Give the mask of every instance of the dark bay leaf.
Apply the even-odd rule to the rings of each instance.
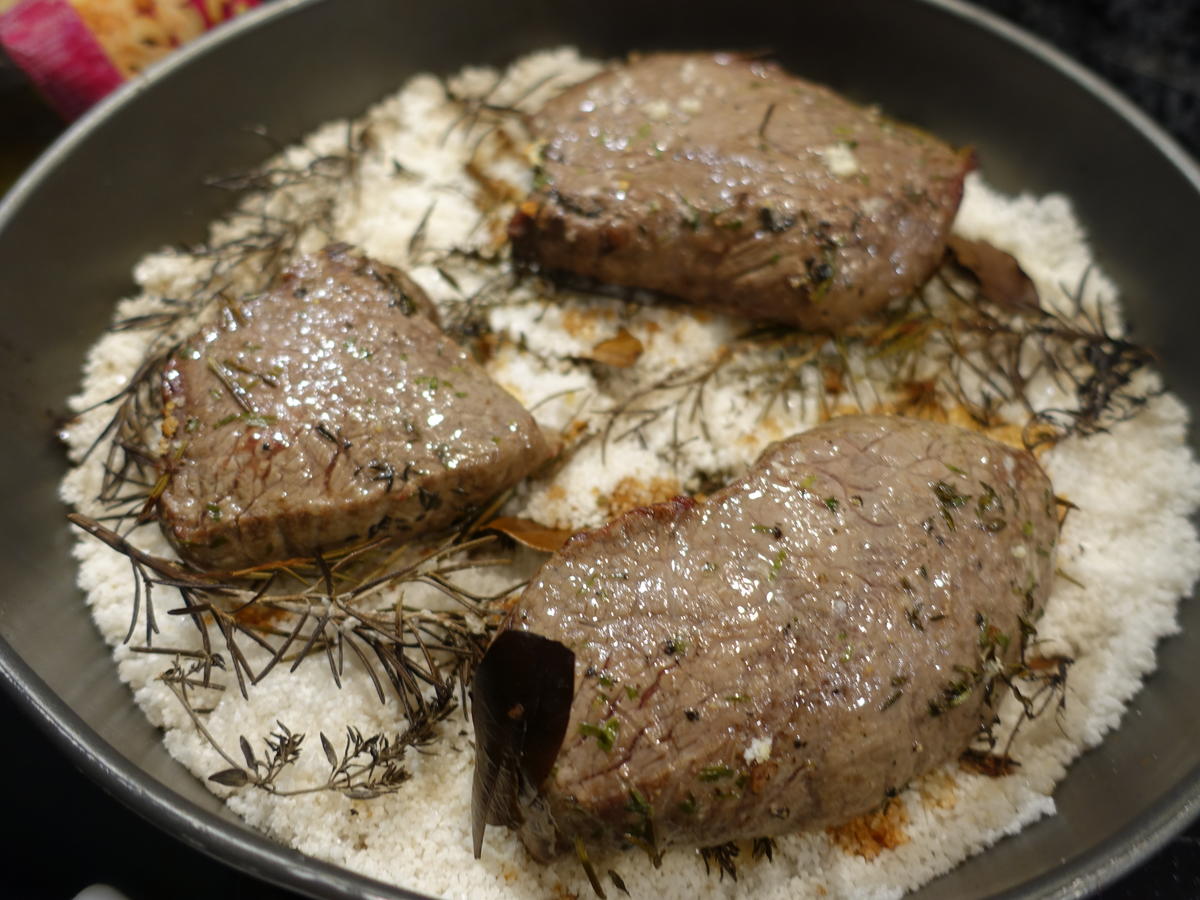
[[[635,364],[645,350],[642,342],[622,326],[615,336],[597,343],[586,357],[596,361],[608,365],[620,368],[626,368]]]
[[[476,750],[472,803],[472,824],[474,855],[479,858],[486,825],[513,826],[522,822],[521,797],[531,797],[549,774],[565,737],[574,691],[574,653],[562,644],[529,632],[511,630],[499,633],[478,666],[471,687],[472,709]]]
[[[518,543],[531,548],[547,552],[554,552],[560,549],[574,533],[572,530],[550,528],[528,519],[512,517],[500,517],[489,522],[484,526],[484,530],[494,530],[506,535]]]
[[[958,267],[977,282],[982,295],[993,302],[1016,311],[1040,311],[1040,303],[1036,288],[1029,276],[1022,270],[1014,257],[984,241],[977,241],[951,235],[947,243],[949,254]]]

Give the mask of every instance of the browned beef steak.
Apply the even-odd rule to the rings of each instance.
[[[1051,485],[1031,455],[954,427],[896,418],[843,418],[769,447],[749,473],[701,504],[680,500],[633,511],[600,530],[577,536],[543,567],[514,610],[510,627],[560,642],[574,652],[574,696],[562,746],[552,766],[525,766],[546,780],[525,787],[522,814],[508,817],[536,858],[548,858],[576,838],[614,844],[629,834],[659,844],[707,845],[841,822],[879,806],[891,792],[963,751],[988,716],[994,678],[1018,656],[1023,624],[1039,615],[1050,588],[1058,527]],[[503,800],[491,803],[489,825],[505,818]]]
[[[517,253],[552,269],[566,270],[614,284],[653,289],[745,317],[793,324],[810,329],[836,329],[871,313],[925,281],[940,261],[971,158],[926,134],[850,103],[828,89],[793,78],[774,65],[725,55],[651,55],[608,70],[550,100],[533,120],[534,135],[544,143],[539,185],[509,228]]]
[[[530,472],[550,455],[542,434],[527,412],[426,317],[432,306],[417,286],[398,272],[337,247],[294,263],[270,292],[229,306],[219,323],[198,332],[172,358],[164,374],[169,482],[159,501],[163,529],[185,558],[208,568],[232,568],[313,553],[380,533],[401,536],[442,528]]]

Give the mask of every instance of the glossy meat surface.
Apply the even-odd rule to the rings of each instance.
[[[537,858],[551,857],[575,837],[615,845],[631,833],[658,844],[707,845],[841,822],[877,807],[912,778],[962,753],[990,713],[987,700],[997,672],[1016,658],[1022,641],[1022,620],[1035,621],[1050,590],[1058,525],[1051,485],[1032,456],[962,429],[899,418],[849,416],[769,447],[750,472],[701,504],[680,500],[630,512],[603,529],[577,536],[540,571],[515,608],[511,626],[559,641],[575,653],[575,693],[566,735],[552,771],[525,812],[521,836]]]
[[[528,413],[430,320],[432,305],[418,287],[397,271],[337,247],[296,261],[270,292],[227,305],[218,323],[195,334],[173,357],[164,373],[169,482],[159,501],[164,530],[183,556],[206,568],[235,568],[323,551],[380,534],[403,537],[444,527],[529,473],[550,455],[541,432]]]
[[[538,185],[509,228],[517,254],[553,270],[564,270],[613,284],[657,290],[736,315],[823,330],[837,329],[874,312],[925,281],[941,259],[971,158],[929,135],[848,102],[829,89],[791,77],[772,64],[724,55],[660,54],[616,66],[550,100],[533,120],[533,134],[543,145]]]

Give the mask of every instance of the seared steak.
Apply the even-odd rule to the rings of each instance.
[[[542,568],[512,613],[511,628],[557,641],[574,653],[574,693],[564,739],[553,765],[518,763],[527,783],[517,805],[478,792],[488,824],[515,824],[533,855],[546,860],[578,838],[601,845],[629,840],[701,846],[837,823],[877,807],[913,778],[962,753],[989,717],[996,678],[1018,658],[1028,624],[1039,615],[1051,585],[1058,525],[1051,485],[1031,455],[958,428],[896,417],[842,418],[767,448],[750,472],[701,504],[682,499],[630,512],[602,529],[577,536]],[[523,714],[535,703],[503,701]]]
[[[443,528],[529,473],[550,455],[546,444],[531,416],[426,316],[434,309],[420,289],[397,271],[337,247],[294,263],[270,292],[227,305],[219,322],[187,340],[166,367],[164,377],[169,481],[158,502],[164,531],[186,559],[208,568],[233,568],[314,553],[379,534],[402,537]]]
[[[516,253],[548,268],[573,272],[609,283],[657,290],[740,316],[792,324],[813,330],[836,329],[875,311],[927,280],[941,258],[971,158],[927,134],[850,103],[827,88],[791,77],[772,64],[725,55],[651,55],[608,70],[550,100],[532,121],[535,138],[544,143],[538,185],[509,227]]]

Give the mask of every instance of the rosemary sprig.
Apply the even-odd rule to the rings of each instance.
[[[760,423],[779,409],[817,415],[822,420],[848,413],[892,413],[946,421],[964,415],[984,429],[1015,421],[1028,448],[1052,444],[1072,435],[1092,435],[1134,415],[1149,399],[1137,387],[1134,376],[1154,359],[1146,349],[1111,333],[1101,314],[1089,312],[1085,301],[1086,273],[1069,297],[1069,310],[1062,314],[1041,308],[1014,308],[989,299],[947,263],[919,293],[893,304],[886,316],[860,324],[838,337],[770,326],[751,329],[712,359],[684,366],[655,381],[633,389],[590,424],[601,436],[602,451],[612,444],[632,439],[649,446],[648,427],[667,420],[672,427],[661,451],[666,461],[681,466],[681,448],[698,436],[711,439],[703,393],[714,385],[739,387],[758,406]],[[1045,379],[1051,379],[1072,402],[1054,409],[1038,405],[1034,393]]]
[[[378,540],[328,559],[294,560],[235,573],[204,573],[141,551],[120,534],[81,514],[71,513],[71,521],[129,559],[137,574],[129,638],[133,634],[140,605],[147,611],[146,645],[133,648],[142,653],[165,653],[196,658],[204,663],[204,681],[208,684],[212,668],[229,666],[244,697],[277,667],[294,672],[313,654],[324,655],[332,680],[340,687],[348,655],[362,667],[382,703],[388,690],[398,697],[408,717],[429,715],[429,693],[463,690],[501,616],[500,602],[522,587],[520,583],[491,594],[466,588],[458,581],[463,572],[510,565],[508,555],[479,554],[500,549],[502,539],[493,533],[475,534],[474,521],[432,546],[396,546]],[[175,590],[183,603],[168,613],[190,619],[196,630],[201,648],[154,646],[151,590]],[[405,586],[427,585],[454,602],[456,608],[436,610],[408,605],[395,599]],[[222,660],[218,665],[213,647],[222,647]]]

